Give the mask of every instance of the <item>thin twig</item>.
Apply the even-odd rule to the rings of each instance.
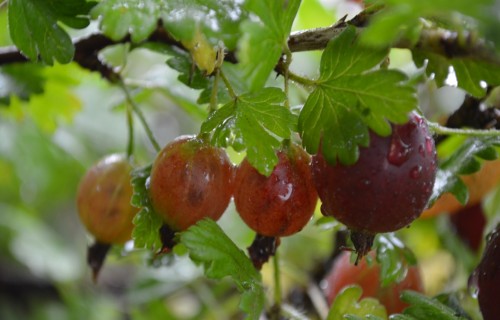
[[[442,126],[437,123],[428,121],[428,125],[430,130],[437,134],[444,135],[461,135],[477,137],[489,137],[487,136],[493,137],[500,136],[500,130],[492,129],[463,129],[451,128]]]
[[[225,75],[222,69],[219,69],[219,74],[221,78],[224,82],[228,91],[229,95],[234,99],[237,99],[238,97],[235,92],[226,76]]]
[[[478,38],[475,34],[463,32],[459,33],[431,26],[424,28],[421,32],[419,40],[415,43],[403,38],[394,43],[392,47],[423,51],[437,54],[449,59],[467,57],[500,65],[500,58],[492,47],[483,39]],[[330,27],[305,30],[291,34],[288,40],[288,46],[291,52],[318,50],[324,49],[330,40],[336,37],[344,31],[347,26],[353,26],[361,30],[367,25],[373,15],[377,13],[383,7],[375,6],[367,9],[348,21],[343,18]],[[118,41],[111,40],[101,33],[97,33],[75,40],[75,54],[74,61],[87,69],[100,72],[105,78],[113,79],[113,72],[99,61],[97,53],[106,47],[120,43],[131,43],[130,35]],[[160,24],[145,41],[166,44],[187,51],[183,44],[175,39]],[[17,62],[27,62],[28,60],[15,46],[0,48],[0,66]],[[224,62],[238,63],[236,52],[230,51],[225,54]]]
[[[156,151],[157,152],[158,152],[162,149],[154,137],[152,131],[147,123],[147,122],[144,115],[137,104],[131,96],[129,91],[122,79],[121,78],[118,82],[124,93],[127,101],[132,107],[133,110],[138,117],[145,130],[148,137],[148,138]]]
[[[135,144],[134,143],[134,127],[133,123],[132,110],[133,112],[131,105],[127,101],[126,106],[126,115],[128,131],[127,155],[127,157],[129,160],[133,157]]]

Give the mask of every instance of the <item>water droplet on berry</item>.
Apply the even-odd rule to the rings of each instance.
[[[474,271],[470,276],[468,280],[468,290],[470,293],[472,297],[476,298],[478,297],[479,289],[478,282],[479,272],[476,270],[474,270]]]
[[[413,179],[417,179],[421,177],[422,171],[422,166],[418,165],[414,167],[413,167],[410,172],[410,177]]]
[[[401,138],[396,135],[394,135],[392,139],[389,151],[387,158],[390,163],[397,166],[400,166],[408,160],[410,154],[411,148],[410,146],[404,143],[401,139]]]
[[[419,145],[418,149],[418,153],[422,156],[424,157],[426,156],[425,151],[425,147],[423,145]]]
[[[289,182],[286,186],[286,192],[287,193],[278,195],[278,197],[281,199],[279,200],[285,201],[289,200],[289,199],[293,192],[293,185],[290,183]]]
[[[434,148],[434,144],[431,137],[427,136],[425,139],[426,147],[426,149],[429,154],[433,154]]]

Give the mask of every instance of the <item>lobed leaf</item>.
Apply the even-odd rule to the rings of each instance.
[[[161,11],[165,9],[165,5],[161,1],[155,0],[106,0],[100,2],[92,11],[92,18],[96,20],[100,18],[100,28],[103,33],[115,41],[121,40],[130,33],[132,42],[139,42],[145,40],[156,28]]]
[[[426,72],[429,76],[433,74],[438,86],[444,85],[450,69],[452,66],[457,80],[457,85],[475,97],[480,98],[486,94],[486,88],[480,83],[484,82],[488,85],[492,86],[496,86],[500,85],[500,65],[485,61],[481,61],[468,57],[448,59],[438,55],[414,50],[413,54],[416,65],[421,67],[427,60]]]
[[[294,20],[300,5],[300,0],[279,0],[275,1],[259,0],[248,0],[245,7],[250,11],[254,13],[260,18],[260,22],[250,21],[246,21],[242,26],[243,35],[239,43],[238,56],[242,70],[249,84],[250,90],[255,91],[263,87],[269,75],[276,65],[285,48],[286,40],[290,33],[292,24]]]
[[[44,1],[32,0],[10,0],[8,14],[10,35],[13,42],[20,50],[25,55],[32,61],[37,61],[40,59],[46,64],[51,65],[56,61],[63,63],[68,63],[72,60],[75,50],[71,39],[64,29],[57,23],[62,22],[73,28],[84,28],[89,24],[89,20],[85,17],[96,2],[88,2],[85,0],[48,0]]]
[[[39,65],[33,64],[20,64],[3,67],[0,76],[2,80],[2,73],[6,70],[7,80],[5,90],[5,101],[9,100],[9,107],[2,110],[3,115],[17,119],[29,118],[43,131],[51,133],[55,131],[60,123],[71,123],[74,117],[81,108],[81,102],[79,98],[75,93],[72,87],[80,83],[82,77],[87,74],[75,65],[57,65],[50,68],[44,68]],[[0,100],[4,93],[0,88]]]
[[[493,0],[479,0],[472,3],[468,0],[446,1],[424,0],[411,0],[407,1],[391,0],[384,0],[384,9],[380,10],[371,20],[369,26],[363,31],[361,36],[363,43],[371,46],[380,47],[387,47],[394,43],[398,38],[403,37],[414,41],[418,35],[422,18],[453,22],[453,18],[458,14],[468,17],[475,18],[479,26],[483,28],[488,26],[488,23],[493,20],[495,9]],[[458,29],[462,26],[456,23],[455,28]]]
[[[303,143],[307,151],[312,154],[318,152],[320,143],[322,141],[322,151],[328,162],[333,163],[339,160],[344,164],[351,164],[357,161],[359,154],[358,146],[367,146],[369,142],[368,128],[383,136],[389,135],[391,131],[389,122],[400,123],[407,121],[408,113],[415,108],[417,103],[414,88],[404,83],[406,78],[402,73],[392,70],[373,70],[387,55],[387,50],[374,50],[363,47],[358,43],[354,27],[349,27],[338,37],[330,41],[322,56],[321,65],[321,74],[314,90],[309,96],[299,116],[299,131],[302,135]]]
[[[238,41],[241,37],[240,25],[248,16],[248,12],[243,6],[241,1],[227,0],[172,0],[167,2],[167,10],[164,10],[161,15],[162,21],[169,32],[177,39],[183,41],[187,41],[192,40],[196,32],[201,32],[210,40],[223,42],[225,47],[230,50],[234,50]],[[211,43],[215,45],[218,43]]]
[[[481,85],[482,81],[491,86],[496,86],[500,85],[500,65],[495,64],[484,61],[479,61],[471,59],[453,59],[451,63],[455,71],[459,87],[461,87],[475,97],[483,97],[486,93],[486,88]]]
[[[159,235],[159,231],[163,223],[161,216],[157,215],[151,205],[148,190],[148,182],[150,175],[152,165],[148,165],[134,170],[131,174],[131,183],[133,187],[133,195],[131,201],[132,206],[142,209],[136,214],[133,220],[134,228],[132,234],[135,248],[147,248],[156,249],[161,247],[161,243]]]
[[[383,287],[387,286],[392,283],[402,281],[407,275],[408,266],[416,264],[416,258],[411,250],[404,245],[393,233],[385,233],[377,236],[375,240],[376,254],[377,252],[376,258],[381,268],[380,273],[380,277]]]
[[[275,151],[280,145],[280,139],[290,138],[291,129],[294,125],[294,117],[288,109],[280,105],[285,99],[285,95],[281,89],[269,87],[255,93],[247,93],[236,98],[211,114],[201,127],[201,132],[213,132],[212,140],[214,144],[226,147],[230,145],[238,151],[242,151],[241,145],[246,146],[247,157],[249,161],[261,174],[269,175],[278,161]]]
[[[410,304],[410,306],[403,311],[403,315],[413,317],[409,319],[425,320],[429,319],[442,320],[463,320],[467,319],[456,312],[456,311],[434,298],[427,297],[424,295],[414,291],[408,290],[402,292],[401,296],[401,300]],[[391,317],[391,319],[405,319],[407,318],[395,317]]]
[[[239,34],[239,24],[247,17],[247,12],[241,8],[241,3],[227,0],[220,1],[210,0],[172,0],[167,2],[160,0],[104,0],[92,11],[93,19],[101,18],[100,26],[103,33],[116,41],[130,34],[133,42],[140,42],[148,38],[157,26],[160,19],[171,35],[179,41],[189,41],[193,39],[195,32],[199,31],[208,37],[223,41],[226,47],[234,50]]]
[[[336,297],[332,304],[326,320],[347,319],[356,319],[360,318],[365,319],[387,319],[387,313],[385,308],[376,298],[365,298],[360,300],[362,293],[362,288],[357,285],[352,285],[344,288]],[[369,315],[372,318],[368,318]]]
[[[219,279],[229,276],[235,281],[239,291],[243,293],[241,298],[240,307],[247,315],[249,319],[258,319],[263,309],[265,297],[260,273],[254,268],[250,259],[231,240],[213,220],[206,219],[200,221],[195,225],[180,234],[180,243],[187,247],[191,259],[196,263],[203,265],[207,277],[215,279]]]
[[[23,64],[15,64],[4,66],[0,68],[0,82],[2,85],[0,88],[0,104],[8,105],[11,96],[16,96],[23,100],[28,100],[31,95],[36,94],[40,94],[43,92],[45,83],[47,80],[46,75],[43,74],[43,67],[37,64],[25,63]]]

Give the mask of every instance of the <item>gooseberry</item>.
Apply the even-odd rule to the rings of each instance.
[[[95,238],[98,242],[108,244],[121,244],[132,238],[131,234],[133,227],[132,221],[138,210],[129,203],[133,193],[133,189],[130,180],[130,172],[132,168],[125,156],[116,154],[112,154],[105,157],[89,169],[81,180],[77,193],[77,205],[79,217],[86,228]]]
[[[478,288],[478,300],[481,312],[483,316],[484,320],[496,320],[500,314],[500,304],[498,298],[500,295],[500,224],[498,224],[495,230],[488,235],[487,239],[487,243],[481,260],[473,275],[473,279]]]
[[[373,253],[371,266],[365,259],[356,265],[350,261],[350,253],[345,251],[336,257],[329,271],[320,284],[320,285],[330,306],[342,289],[350,285],[359,285],[363,290],[362,298],[369,297],[377,298],[386,308],[388,314],[401,313],[408,305],[400,300],[400,295],[403,290],[411,290],[419,292],[423,292],[423,284],[418,266],[409,266],[406,276],[400,282],[394,282],[384,287],[381,283],[380,276],[380,265],[375,261]]]
[[[269,237],[281,237],[291,235],[301,230],[311,218],[317,202],[317,194],[313,184],[309,166],[310,162],[310,157],[299,145],[291,144],[276,152],[279,160],[269,176],[265,176],[260,173],[245,158],[237,169],[235,177],[235,184],[234,199],[236,208],[240,216],[249,227],[261,235]]]
[[[194,136],[181,136],[170,143],[161,150],[154,161],[150,176],[149,191],[150,198],[153,209],[163,218],[167,226],[174,231],[182,231],[204,218],[219,219],[228,206],[233,190],[233,167],[224,149],[214,147],[202,139]]]
[[[324,215],[332,216],[344,224],[352,231],[351,238],[358,253],[362,256],[370,249],[375,234],[394,231],[406,226],[418,217],[426,206],[432,192],[437,169],[435,145],[424,119],[413,112],[406,123],[401,125],[392,125],[392,135],[383,138],[370,130],[370,144],[366,147],[360,147],[358,161],[353,165],[344,165],[338,162],[334,164],[327,163],[321,151],[312,158],[312,172],[315,185],[322,203],[321,210]]]

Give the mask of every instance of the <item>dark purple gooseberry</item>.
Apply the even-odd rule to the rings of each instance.
[[[495,230],[488,235],[487,242],[482,259],[480,262],[473,275],[473,280],[478,290],[478,299],[481,312],[483,316],[484,320],[497,320],[500,316],[500,234],[500,224],[498,224]]]
[[[321,151],[312,158],[312,172],[316,188],[322,203],[321,211],[324,215],[332,216],[344,224],[352,231],[351,236],[357,251],[363,256],[370,248],[375,234],[394,231],[406,226],[418,217],[426,206],[432,192],[437,169],[437,162],[435,145],[425,120],[415,113],[411,113],[407,123],[400,125],[392,125],[392,135],[383,138],[370,130],[370,142],[368,147],[360,147],[358,160],[354,165],[328,164]]]

